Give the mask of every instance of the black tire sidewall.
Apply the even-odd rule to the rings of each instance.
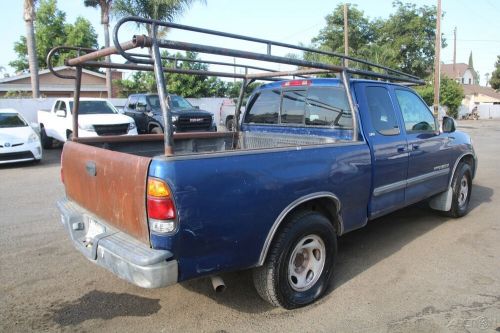
[[[303,216],[295,223],[285,236],[286,239],[282,242],[282,250],[278,262],[278,266],[275,272],[279,275],[275,279],[278,285],[276,286],[277,294],[280,304],[287,309],[295,308],[307,305],[318,299],[327,289],[331,280],[337,251],[337,242],[334,228],[328,220],[320,214],[314,213]],[[320,237],[324,243],[326,251],[326,256],[324,268],[318,281],[309,289],[305,291],[297,291],[292,288],[288,280],[288,266],[290,258],[295,247],[299,241],[309,235],[316,235]]]
[[[459,217],[463,216],[468,213],[471,194],[472,186],[472,179],[471,174],[472,174],[470,166],[466,163],[461,163],[458,167],[454,178],[452,186],[453,186],[453,190],[452,213],[454,216]],[[466,175],[468,183],[468,188],[467,201],[465,205],[459,206],[458,200],[460,193],[460,182],[464,175]]]
[[[40,139],[42,146],[44,149],[48,149],[52,147],[53,143],[53,140],[47,136],[46,132],[44,128],[45,127],[41,127],[40,132]]]
[[[234,129],[234,123],[235,125],[234,119],[229,119],[226,123],[226,129],[229,131],[233,131]]]

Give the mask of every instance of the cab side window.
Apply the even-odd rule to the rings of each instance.
[[[304,115],[306,94],[306,90],[287,90],[283,92],[283,97],[281,111],[281,123],[298,124],[304,124]]]
[[[246,123],[267,124],[277,124],[280,107],[280,91],[275,89],[276,90],[265,90],[259,93],[257,93],[251,101],[248,107],[249,111],[246,116],[245,121]]]
[[[135,96],[131,96],[133,97],[130,97],[127,104],[127,108],[133,110],[135,110],[137,101],[137,97]]]
[[[309,88],[307,98],[307,102],[305,122],[306,125],[321,126],[334,126],[347,129],[352,129],[352,114],[350,110],[346,93],[344,89],[339,87],[328,87],[314,86]]]
[[[429,109],[416,94],[408,90],[396,89],[396,97],[402,113],[407,133],[431,132],[436,131],[436,123],[434,117]]]
[[[147,106],[147,101],[145,96],[140,96],[137,101],[136,108],[142,108],[142,110],[146,110]]]
[[[380,134],[385,135],[396,135],[400,134],[400,131],[395,111],[389,95],[388,89],[378,86],[366,87],[366,95],[368,107],[373,128]]]

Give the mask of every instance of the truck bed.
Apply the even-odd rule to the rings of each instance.
[[[267,149],[297,146],[328,144],[344,141],[344,140],[329,136],[296,134],[249,131],[247,132],[224,132],[212,133],[208,132],[190,133],[178,133],[174,135],[174,151],[176,156],[221,152],[225,152],[237,150],[246,150]],[[146,157],[155,157],[164,153],[164,138],[163,134],[152,134],[132,137],[116,136],[109,136],[105,138],[79,138],[77,142],[109,150]]]

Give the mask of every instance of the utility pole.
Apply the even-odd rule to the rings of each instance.
[[[344,16],[344,52],[345,56],[348,56],[348,44],[349,46],[348,39],[348,4],[346,3],[344,3],[344,8],[343,6],[344,12],[343,10]],[[348,67],[348,60],[346,59],[344,59],[344,66]]]
[[[457,79],[458,74],[457,76],[456,65],[456,43],[457,31],[457,27],[455,27],[454,30],[454,41],[453,58],[453,71],[454,79]]]
[[[434,76],[434,114],[436,118],[438,118],[439,102],[440,98],[439,94],[440,90],[440,59],[441,37],[440,27],[441,23],[441,0],[437,0],[437,15],[436,28],[435,51]]]

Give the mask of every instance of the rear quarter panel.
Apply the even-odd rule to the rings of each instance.
[[[164,248],[172,251],[179,261],[180,280],[223,271],[243,269],[257,265],[265,240],[279,214],[291,203],[301,197],[318,192],[331,192],[340,198],[345,231],[359,228],[366,223],[366,210],[371,182],[369,149],[365,143],[347,144],[282,149],[267,152],[263,150],[210,155],[168,160],[162,158],[154,159],[151,164],[149,175],[167,180],[173,191],[179,219],[180,227],[175,237],[169,238],[151,237],[153,248]]]

